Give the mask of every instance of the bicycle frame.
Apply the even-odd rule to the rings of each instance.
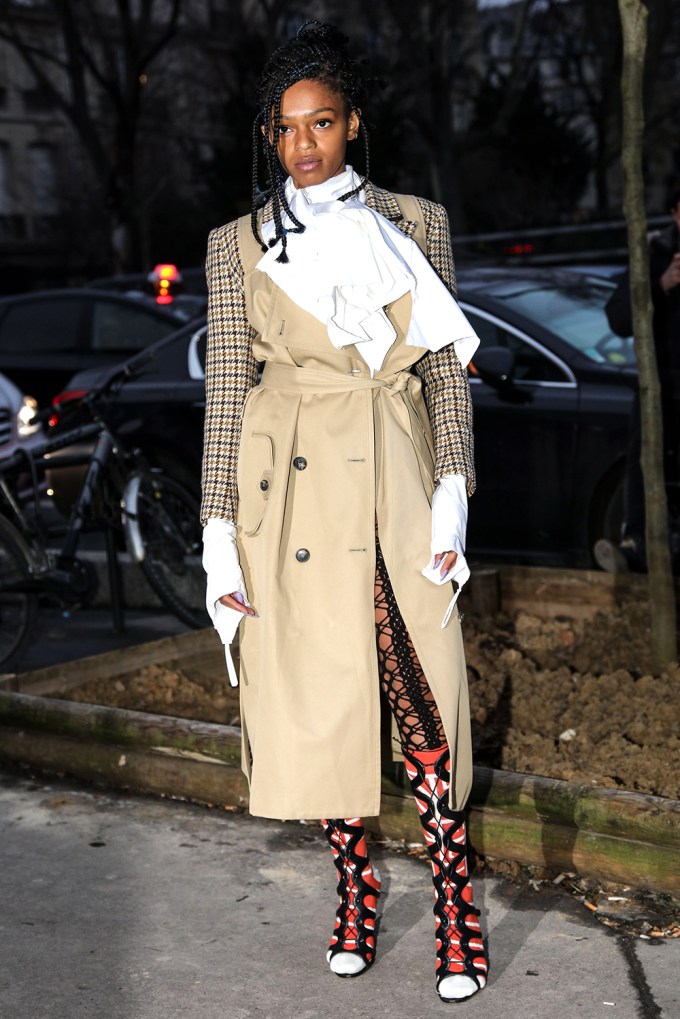
[[[0,464],[0,490],[17,528],[29,547],[33,562],[31,588],[37,591],[44,590],[58,597],[64,603],[77,603],[90,600],[95,586],[92,569],[87,562],[78,559],[77,553],[84,527],[88,520],[94,499],[99,489],[104,471],[114,455],[117,461],[124,462],[129,455],[102,419],[97,418],[93,421],[67,430],[62,434],[48,439],[26,451],[19,451]],[[7,479],[8,472],[25,464],[31,474],[35,499],[38,504],[37,463],[44,468],[49,455],[76,443],[96,439],[77,499],[72,509],[64,540],[56,551],[47,548],[47,536],[39,521],[39,514],[32,520],[13,493]],[[122,624],[119,583],[117,577],[115,544],[107,528],[103,526],[107,540],[107,554],[112,592],[112,605],[117,626]],[[139,457],[134,453],[131,469],[139,466]]]

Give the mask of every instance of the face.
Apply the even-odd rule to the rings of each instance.
[[[282,95],[278,150],[278,156],[285,170],[291,177],[297,189],[321,183],[345,170],[345,154],[347,142],[356,138],[360,122],[356,112],[347,113],[343,97],[318,81],[301,80],[286,90]]]

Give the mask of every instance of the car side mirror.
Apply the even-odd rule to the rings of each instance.
[[[486,383],[496,388],[505,388],[512,384],[515,367],[515,355],[509,348],[497,346],[482,348],[474,355],[472,363],[474,372]]]

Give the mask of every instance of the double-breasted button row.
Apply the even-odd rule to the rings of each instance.
[[[299,548],[295,554],[296,560],[301,563],[305,563],[309,561],[311,554],[309,550],[305,548]],[[308,465],[307,459],[303,456],[296,456],[293,460],[293,465],[296,470],[301,471],[305,470]]]

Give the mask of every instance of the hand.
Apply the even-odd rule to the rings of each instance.
[[[435,567],[442,565],[441,566],[440,575],[443,579],[456,563],[457,557],[457,552],[453,551],[447,551],[436,554],[434,560]]]
[[[680,253],[675,253],[672,261],[660,278],[659,282],[663,290],[667,292],[680,284]]]
[[[225,594],[218,599],[221,604],[227,607],[248,615],[252,616],[256,615],[255,609],[250,606],[245,605],[243,601],[243,597],[239,592],[235,592],[228,595]]]

